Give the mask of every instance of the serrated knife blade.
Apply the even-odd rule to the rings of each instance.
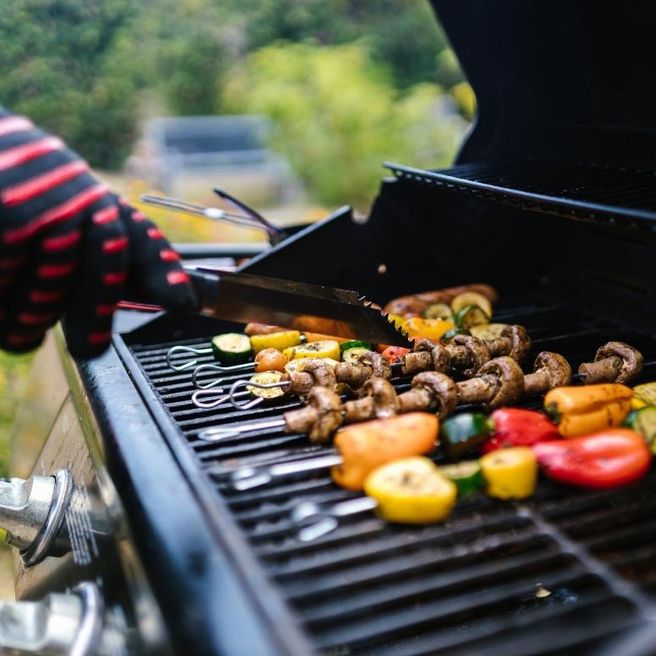
[[[331,324],[331,334],[340,337],[357,338],[373,342],[408,347],[412,347],[406,335],[395,327],[377,307],[354,291],[250,274],[219,271],[203,268],[184,267],[190,275],[199,300],[199,312],[217,318],[239,322],[257,322],[295,328],[313,318],[329,319],[339,323]]]

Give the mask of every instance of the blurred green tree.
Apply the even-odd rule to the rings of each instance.
[[[402,96],[397,92],[385,67],[373,61],[365,47],[356,44],[337,46],[314,46],[307,44],[280,44],[260,49],[251,55],[226,78],[222,107],[227,111],[263,113],[271,117],[277,126],[273,139],[273,146],[286,154],[314,197],[320,202],[331,205],[347,202],[363,207],[371,200],[381,177],[381,163],[387,159],[411,161],[419,165],[440,166],[450,161],[464,126],[449,96],[436,85],[426,83],[412,87]]]
[[[0,40],[3,50],[0,60],[0,102],[14,111],[25,113],[42,126],[62,135],[94,165],[108,167],[118,166],[133,143],[136,102],[133,79],[120,67],[120,35],[123,28],[135,16],[135,4],[127,0],[13,0],[4,4],[0,17]]]

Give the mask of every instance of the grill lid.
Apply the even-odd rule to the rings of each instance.
[[[465,3],[454,0],[430,0],[451,42],[478,100],[479,114],[477,124],[461,150],[459,162],[534,156],[544,159],[579,159],[637,166],[653,166],[656,119],[656,87],[649,83],[656,60],[656,41],[652,38],[656,21],[656,5],[648,0],[635,0],[623,3],[574,0],[567,2],[543,2],[471,0]]]

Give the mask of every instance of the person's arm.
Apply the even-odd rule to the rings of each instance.
[[[40,344],[47,329],[63,317],[68,347],[74,355],[89,356],[102,352],[110,342],[112,319],[118,301],[127,295],[128,284],[151,301],[176,310],[189,309],[193,304],[193,291],[176,253],[155,225],[113,193],[90,173],[88,165],[59,139],[40,130],[25,117],[14,115],[0,108],[0,348],[16,352],[31,350]]]

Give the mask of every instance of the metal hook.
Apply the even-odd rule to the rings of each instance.
[[[240,410],[245,409],[249,409],[258,405],[266,399],[261,395],[252,401],[245,403],[241,403],[236,400],[238,396],[240,397],[244,394],[236,391],[244,386],[250,392],[251,388],[266,389],[270,389],[277,388],[283,391],[291,385],[291,381],[283,381],[272,383],[258,383],[242,379],[234,382],[230,389],[230,399],[232,404],[235,408]]]
[[[230,366],[229,367],[211,363],[207,363],[197,366],[192,375],[192,384],[198,389],[208,389],[222,384],[225,378],[223,377],[214,379],[205,384],[199,382],[198,377],[201,372],[205,370],[210,370],[225,374],[229,374],[233,372],[241,371],[248,372],[246,375],[250,376],[254,369],[256,364],[248,362],[243,364]]]
[[[172,360],[173,355],[180,353],[190,354],[200,356],[211,355],[212,351],[211,347],[194,347],[181,345],[177,345],[170,348],[167,353],[166,360],[169,367],[175,371],[183,371],[199,364],[197,359],[188,360],[181,364],[174,364]]]
[[[335,504],[324,508],[315,502],[304,502],[300,504],[292,511],[291,521],[299,527],[297,537],[302,542],[310,542],[331,532],[339,526],[339,518],[374,510],[379,504],[376,500],[367,495]]]

